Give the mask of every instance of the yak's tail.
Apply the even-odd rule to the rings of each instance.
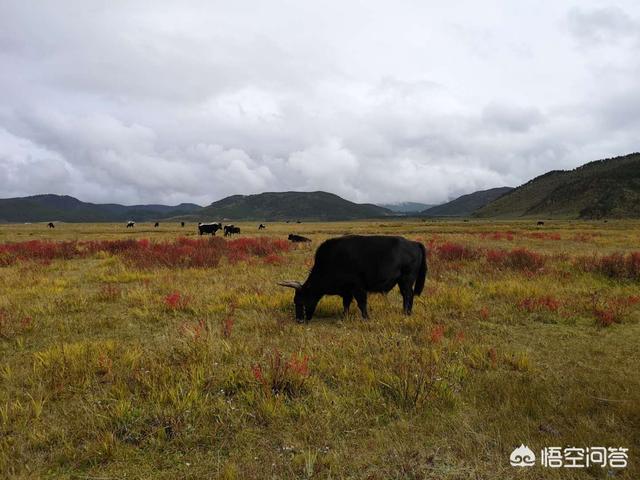
[[[428,270],[427,263],[427,251],[425,246],[420,242],[419,243],[422,253],[422,259],[420,267],[414,288],[414,294],[419,295],[422,293],[425,283]]]

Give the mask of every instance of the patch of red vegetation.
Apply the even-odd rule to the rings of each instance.
[[[227,241],[218,237],[203,239],[191,239],[182,237],[174,241],[152,242],[147,239],[54,242],[37,240],[25,242],[0,244],[0,267],[12,265],[18,260],[35,261],[45,264],[55,259],[83,258],[101,252],[122,256],[125,261],[139,268],[155,268],[159,267],[176,268],[212,268],[217,266],[223,257],[227,257],[230,262],[234,263],[255,257],[264,258],[266,262],[275,264],[282,259],[277,255],[291,250],[290,243],[284,240],[266,237],[254,238],[243,238]]]
[[[444,336],[445,330],[443,325],[436,325],[431,329],[430,334],[430,339],[432,343],[438,343],[442,340]]]
[[[609,255],[597,257],[584,257],[578,260],[578,265],[585,271],[596,272],[615,279],[640,280],[640,251],[626,253],[617,252]]]
[[[251,370],[255,379],[262,387],[266,394],[284,394],[291,396],[301,393],[304,385],[310,374],[309,369],[309,360],[308,356],[292,355],[287,361],[277,349],[270,354],[267,368],[263,368],[260,364],[256,364],[252,365]]]
[[[544,240],[550,240],[557,241],[561,240],[561,238],[560,234],[556,233],[546,232],[530,232],[532,233],[528,233],[524,234],[525,237],[533,239]]]
[[[480,317],[484,320],[487,320],[489,317],[490,313],[488,307],[484,306],[480,309],[479,313]]]
[[[640,296],[636,295],[614,297],[606,299],[602,299],[597,295],[592,295],[592,311],[596,319],[596,323],[602,327],[607,327],[617,323],[621,323],[629,314],[632,307],[640,303]]]
[[[439,258],[446,261],[468,260],[477,258],[480,254],[479,250],[472,247],[467,246],[451,242],[446,242],[434,247]]]
[[[191,301],[191,297],[183,295],[179,292],[175,291],[165,296],[164,301],[165,307],[170,310],[174,311],[187,309]]]
[[[499,230],[495,232],[483,232],[479,233],[480,237],[484,240],[489,240],[502,241],[504,240],[509,241],[513,241],[515,237],[515,233],[511,231],[500,232]]]
[[[541,254],[531,251],[525,248],[518,248],[510,251],[500,250],[486,250],[485,257],[488,263],[499,268],[509,268],[517,270],[532,272],[540,270],[546,264],[546,257]]]
[[[551,296],[545,296],[541,297],[536,297],[538,298],[530,297],[526,298],[519,302],[518,307],[523,310],[530,312],[536,311],[547,310],[551,312],[558,312],[561,304],[559,300]]]

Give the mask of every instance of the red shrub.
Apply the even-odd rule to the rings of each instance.
[[[478,250],[471,247],[466,246],[450,242],[446,242],[437,246],[436,249],[438,255],[440,259],[448,261],[465,260],[477,258],[479,254]]]
[[[506,263],[508,252],[504,250],[488,250],[485,254],[486,259],[488,263],[501,267]]]
[[[506,232],[483,232],[479,234],[482,239],[494,240],[498,241],[501,240],[514,241],[514,232],[508,231]]]
[[[234,313],[236,308],[235,303],[232,303],[230,307],[230,311],[228,315],[223,319],[221,329],[221,333],[224,338],[228,338],[231,336],[233,328],[235,321]]]
[[[640,296],[635,295],[627,296],[622,296],[605,299],[601,299],[596,293],[592,297],[592,311],[596,318],[597,324],[603,327],[607,327],[615,323],[621,323],[628,315],[632,307],[640,303]]]
[[[288,396],[294,396],[303,392],[305,383],[309,376],[308,356],[292,355],[288,361],[283,356],[278,350],[274,350],[269,357],[267,369],[263,368],[260,364],[255,364],[250,368],[254,377],[262,387],[265,395],[276,394],[284,394]]]
[[[607,327],[618,321],[617,317],[615,312],[611,310],[607,310],[602,308],[596,307],[593,311],[594,315],[596,316],[596,320],[597,324],[603,327]]]
[[[439,343],[442,339],[444,336],[444,326],[440,325],[436,325],[431,329],[430,334],[430,339],[432,343]]]
[[[544,297],[533,298],[529,297],[524,299],[518,304],[519,308],[530,312],[543,310],[547,310],[553,312],[557,312],[560,306],[560,302],[552,296],[542,296]]]
[[[640,252],[637,251],[626,254],[618,252],[606,256],[596,257],[586,257],[579,260],[578,264],[586,271],[598,272],[611,278],[620,279],[640,280]]]
[[[518,248],[520,249],[515,249],[510,252],[507,257],[506,264],[511,268],[532,271],[538,270],[544,266],[545,262],[545,258],[540,254],[528,250],[524,248]]]
[[[541,254],[522,248],[518,248],[510,251],[494,249],[485,251],[485,257],[488,263],[499,268],[509,268],[523,271],[531,273],[540,269],[546,264],[546,257]]]
[[[185,296],[175,290],[164,298],[164,302],[167,309],[175,311],[176,310],[183,310],[187,308],[191,300],[190,296]]]
[[[479,314],[483,320],[487,320],[489,317],[489,311],[488,307],[484,306],[480,309],[480,310]]]

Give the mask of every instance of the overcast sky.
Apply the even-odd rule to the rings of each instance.
[[[0,0],[0,197],[60,192],[93,202],[207,204],[228,195],[288,190],[327,190],[358,202],[418,201],[435,204],[474,190],[522,183],[551,169],[572,168],[585,162],[640,150],[640,3],[636,1],[390,1],[217,1],[185,2]]]

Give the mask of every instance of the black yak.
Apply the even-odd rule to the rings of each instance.
[[[545,222],[543,221],[538,221],[537,224],[539,226],[541,226],[545,224]]]
[[[306,237],[294,234],[289,234],[288,236],[288,240],[292,242],[297,243],[311,242],[311,239],[310,239]]]
[[[260,224],[258,228],[258,230],[261,230],[266,228],[266,226],[264,224]]]
[[[319,300],[325,295],[338,295],[342,297],[345,315],[354,297],[364,319],[368,318],[367,292],[388,292],[398,284],[403,298],[403,310],[406,315],[411,315],[414,295],[420,295],[423,290],[427,273],[427,251],[423,244],[395,236],[368,236],[350,235],[327,240],[322,243],[316,251],[314,264],[308,277],[304,284],[291,281],[278,283],[295,289],[294,303],[296,319],[300,322],[311,320]]]
[[[159,227],[159,222],[155,222],[154,227],[155,228]]]
[[[51,228],[55,228],[55,226],[53,222],[49,222],[48,224],[48,228],[53,229]]]
[[[228,225],[224,227],[224,236],[230,236],[234,234],[239,234],[241,231],[239,227],[235,227],[234,225]]]
[[[128,221],[128,224],[127,222],[126,228],[133,228],[135,226],[135,222],[133,221]]]
[[[210,234],[215,235],[217,231],[222,229],[222,224],[220,223],[199,223],[198,226],[199,235],[208,234]]]
[[[181,223],[181,227],[184,227],[185,226],[185,222],[183,220]]]

